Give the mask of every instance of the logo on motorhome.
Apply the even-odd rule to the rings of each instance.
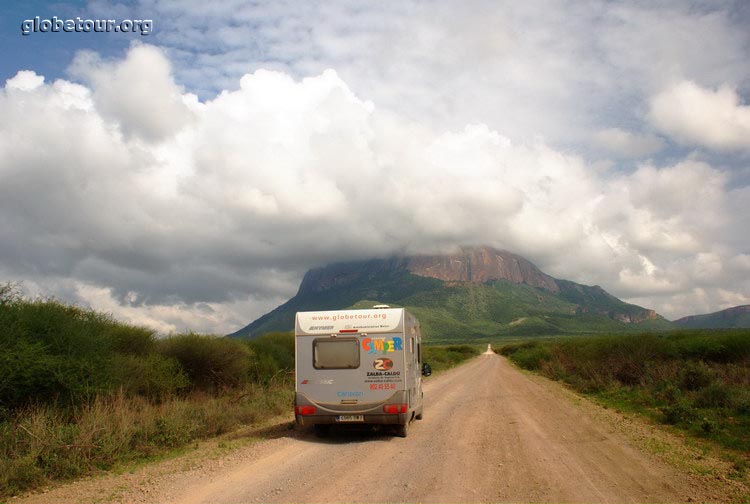
[[[403,350],[403,340],[399,337],[393,337],[392,339],[380,338],[364,338],[361,343],[363,350],[370,354],[381,353],[385,354],[385,353]]]
[[[384,371],[390,370],[393,366],[393,360],[386,358],[379,358],[374,360],[373,365],[374,369]]]

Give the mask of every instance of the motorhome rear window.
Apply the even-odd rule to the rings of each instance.
[[[360,363],[360,356],[358,339],[352,338],[329,338],[327,339],[317,339],[313,341],[313,364],[315,369],[354,369],[359,367]]]

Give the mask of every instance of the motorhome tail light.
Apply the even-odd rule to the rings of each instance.
[[[300,406],[295,406],[295,414],[304,416],[307,415],[314,415],[316,412],[316,408],[315,406],[307,405],[304,405]]]
[[[383,407],[385,413],[392,414],[407,413],[408,409],[408,404],[388,404]]]
[[[343,333],[355,333],[359,331],[356,329],[342,329],[338,332]]]

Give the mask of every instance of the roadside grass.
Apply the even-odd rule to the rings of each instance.
[[[695,330],[660,334],[621,335],[567,338],[520,342],[504,345],[499,351],[521,367],[569,384],[576,390],[591,396],[609,407],[646,416],[658,422],[670,425],[696,439],[707,441],[721,448],[726,459],[731,461],[735,477],[746,478],[750,464],[750,330]]]
[[[291,334],[270,334],[251,342],[191,333],[159,338],[149,329],[120,323],[108,315],[49,299],[24,299],[12,285],[0,285],[0,414],[0,501],[24,490],[32,489],[51,481],[69,479],[135,461],[153,459],[186,447],[192,442],[225,433],[244,425],[253,424],[292,409],[293,338]]]
[[[141,397],[128,397],[123,394],[98,397],[91,402],[66,411],[53,406],[40,406],[25,408],[0,424],[0,499],[39,486],[54,480],[64,480],[125,464],[154,458],[198,440],[217,436],[233,430],[242,425],[254,424],[289,410],[293,397],[289,384],[278,384],[273,386],[251,385],[217,396],[197,392],[185,398],[175,398],[155,404]]]
[[[453,367],[480,354],[485,345],[460,345],[430,346],[423,345],[422,350],[423,354],[422,361],[428,363],[434,373],[444,371]]]

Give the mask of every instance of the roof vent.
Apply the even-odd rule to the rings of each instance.
[[[390,308],[390,306],[386,304],[378,304],[373,307],[373,309],[386,309]]]

